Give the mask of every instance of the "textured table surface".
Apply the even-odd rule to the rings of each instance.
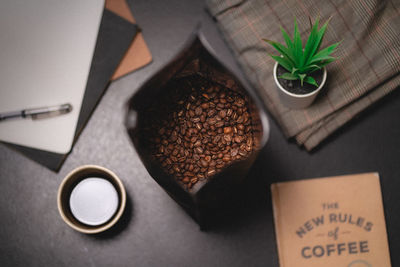
[[[124,104],[143,82],[170,60],[180,49],[198,22],[203,22],[203,31],[214,49],[223,61],[239,72],[230,52],[222,40],[214,23],[205,11],[203,1],[166,1],[149,0],[132,2],[134,16],[143,30],[144,36],[153,55],[153,63],[142,69],[112,83],[97,108],[59,173],[54,173],[1,144],[0,149],[0,266],[231,266],[278,266],[269,187],[272,182],[375,171],[380,173],[392,261],[393,266],[400,266],[400,233],[400,158],[400,93],[396,92],[389,96],[328,139],[321,147],[312,153],[308,153],[285,139],[275,123],[271,120],[271,135],[268,143],[249,174],[242,199],[233,203],[237,211],[226,210],[213,229],[207,232],[201,232],[196,224],[151,178],[137,156],[123,126]],[[83,235],[69,228],[62,220],[57,211],[56,198],[58,186],[65,175],[74,168],[86,164],[98,164],[113,170],[123,180],[129,196],[128,207],[122,221],[111,231],[95,236]]]

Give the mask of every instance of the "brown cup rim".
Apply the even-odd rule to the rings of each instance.
[[[102,232],[112,227],[119,220],[123,213],[125,209],[126,203],[126,193],[125,188],[122,182],[116,174],[110,170],[104,167],[96,165],[83,165],[76,168],[67,174],[61,183],[58,190],[57,198],[57,202],[58,210],[64,222],[68,224],[73,229],[82,233],[89,234],[94,234]],[[119,191],[119,205],[118,209],[116,213],[111,220],[106,223],[99,226],[91,226],[90,229],[79,225],[72,221],[65,213],[63,206],[62,193],[67,189],[66,185],[70,179],[75,177],[78,174],[86,170],[92,170],[96,170],[103,173],[114,182],[118,186],[117,191]]]

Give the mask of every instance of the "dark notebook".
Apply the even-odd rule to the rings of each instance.
[[[75,134],[74,144],[76,141],[106,89],[114,72],[132,41],[138,31],[137,25],[133,24],[105,9],[103,15],[97,39],[95,50],[85,92],[79,117]],[[61,167],[68,154],[59,154],[31,148],[12,144],[6,144],[11,148],[18,151],[28,157],[54,171],[58,171]]]

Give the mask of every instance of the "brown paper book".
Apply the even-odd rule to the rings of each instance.
[[[378,173],[361,174],[278,183],[271,185],[276,235],[280,266],[285,267],[391,267],[379,177]]]
[[[139,32],[128,49],[124,57],[110,80],[114,80],[119,78],[133,71],[146,65],[152,61],[152,56],[144,40],[143,36],[141,32]],[[113,12],[132,23],[135,23],[135,20],[129,7],[126,0],[106,0],[105,6],[109,10]]]

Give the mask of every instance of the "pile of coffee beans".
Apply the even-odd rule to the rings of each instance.
[[[145,125],[143,137],[147,140],[154,159],[158,161],[167,173],[174,177],[188,190],[200,180],[209,179],[226,166],[234,161],[243,159],[252,153],[254,147],[252,121],[248,107],[248,97],[205,79],[200,76],[196,75],[171,82],[165,90],[166,94],[155,100],[154,104],[146,110],[147,117],[144,121]]]

